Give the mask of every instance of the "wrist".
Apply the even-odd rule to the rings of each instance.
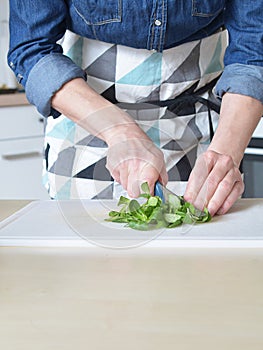
[[[262,106],[261,102],[250,97],[231,93],[226,93],[223,97],[220,114],[219,123],[214,136],[208,149],[209,150],[214,151],[220,154],[229,155],[233,160],[236,166],[239,166],[243,158],[245,150],[254,131],[262,115]]]
[[[144,133],[142,129],[132,120],[130,122],[126,121],[121,123],[122,124],[116,124],[110,127],[106,130],[103,133],[102,137],[109,147],[114,145],[123,141],[127,141],[129,139],[134,139],[136,138],[149,140],[148,136]]]
[[[222,147],[214,145],[211,144],[208,148],[208,151],[212,151],[222,155],[230,156],[233,161],[234,164],[238,169],[243,158],[244,152],[240,152],[240,150],[236,151],[237,152],[232,152],[229,147]]]

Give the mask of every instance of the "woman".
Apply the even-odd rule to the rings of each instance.
[[[119,183],[132,198],[138,196],[141,182],[148,181],[152,191],[157,180],[172,187],[180,180],[189,180],[184,195],[185,199],[200,207],[207,206],[212,215],[226,213],[243,191],[244,187],[239,167],[246,147],[263,111],[262,0],[251,2],[242,0],[202,2],[198,0],[186,1],[119,1],[68,0],[23,2],[10,0],[10,22],[11,38],[8,60],[18,79],[25,87],[28,98],[47,119],[46,138],[46,180],[52,198],[110,198],[119,194]],[[69,45],[71,32],[79,36],[73,38],[73,45],[63,53],[59,42],[64,36],[64,45]],[[212,88],[216,96],[222,100],[219,121],[217,126],[218,101],[212,94]],[[229,44],[226,50],[226,33],[225,28],[229,31]]]

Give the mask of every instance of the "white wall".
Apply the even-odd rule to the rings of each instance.
[[[9,32],[8,23],[9,5],[9,1],[7,0],[0,0],[0,87],[1,89],[4,85],[5,86],[9,88],[16,88],[17,86],[16,80],[14,75],[10,68],[8,66],[6,60],[6,55],[8,50],[9,44]]]
[[[9,4],[9,0],[0,0],[0,18],[1,22],[3,20],[7,20],[8,18],[8,12]]]

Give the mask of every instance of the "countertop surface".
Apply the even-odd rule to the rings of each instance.
[[[95,247],[0,247],[0,348],[7,350],[43,350],[52,349],[71,350],[75,349],[118,350],[140,349],[145,350],[175,349],[186,350],[263,350],[263,248],[257,248],[166,248],[162,250],[154,248],[148,249],[143,246],[137,248],[120,250]],[[0,201],[0,210],[2,217],[27,203],[13,201]]]
[[[28,200],[0,200],[0,222],[8,217],[13,214],[20,209],[24,207],[32,201]]]

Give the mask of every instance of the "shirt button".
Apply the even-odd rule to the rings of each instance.
[[[158,20],[155,20],[154,24],[157,26],[161,26],[162,24],[162,22],[161,21],[157,19]]]

